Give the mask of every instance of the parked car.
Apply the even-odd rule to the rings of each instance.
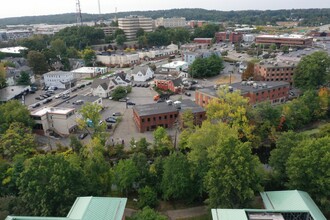
[[[185,95],[190,97],[191,95],[191,93],[187,92],[184,93]]]
[[[127,105],[136,105],[134,102],[128,101],[127,100]]]
[[[40,96],[35,98],[37,100],[43,100],[44,98]]]
[[[40,106],[42,104],[38,103],[36,103],[30,106],[33,108],[35,108]]]
[[[112,117],[109,117],[104,120],[107,122],[111,123],[115,123],[118,121],[116,119]]]
[[[90,82],[86,83],[86,85],[91,85],[92,83],[92,81],[88,81]]]
[[[123,98],[118,100],[120,102],[127,102],[128,99],[127,98]]]
[[[88,133],[82,133],[84,134],[80,134],[78,138],[82,140],[83,139],[87,136],[88,136]]]
[[[55,94],[55,91],[53,90],[48,90],[47,89],[46,94]]]
[[[121,113],[120,112],[116,112],[111,115],[115,116],[121,116]]]

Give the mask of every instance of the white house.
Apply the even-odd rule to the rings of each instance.
[[[131,85],[131,79],[130,75],[123,72],[119,73],[116,73],[113,77],[112,82],[113,82],[115,86],[127,86]]]
[[[172,72],[183,71],[188,69],[188,63],[183,61],[173,61],[175,62],[168,63],[161,66],[162,71],[167,72]]]
[[[153,78],[154,76],[154,72],[150,67],[146,66],[140,67],[136,67],[130,71],[131,73],[132,80],[135,81],[144,82],[148,80]]]
[[[44,82],[46,86],[54,86],[61,89],[65,89],[69,87],[71,82],[72,83],[75,82],[74,74],[73,72],[61,71],[53,71],[46,73],[42,76],[44,77]]]
[[[70,71],[74,73],[74,77],[77,79],[88,78],[93,78],[100,75],[104,74],[108,72],[108,68],[106,67],[83,67]]]
[[[111,90],[115,87],[111,82],[111,80],[106,78],[107,79],[95,79],[92,84],[91,87],[91,91],[93,95],[93,96],[97,96],[102,98],[106,98],[110,96],[111,92]]]
[[[132,54],[121,54],[103,55],[97,55],[97,61],[109,66],[117,66],[117,65],[121,67],[130,66],[135,65],[133,64],[138,64],[140,59],[139,60],[139,55],[136,53]]]

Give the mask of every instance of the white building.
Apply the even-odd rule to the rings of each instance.
[[[150,18],[149,18],[142,16],[135,16],[131,15],[124,18],[119,18],[118,21],[118,25],[119,29],[122,29],[125,33],[127,40],[131,40],[136,39],[136,34],[137,30],[141,28],[146,32],[151,32],[153,28],[153,20]]]
[[[100,62],[104,64],[104,65],[111,66],[127,67],[132,66],[135,64],[138,64],[140,59],[139,58],[139,54],[135,53],[136,54],[121,54],[103,55],[97,55],[97,62]]]
[[[243,37],[243,41],[246,42],[253,42],[255,40],[255,36],[251,34],[244,34]]]
[[[73,70],[70,72],[74,73],[74,78],[78,79],[89,78],[93,78],[100,75],[104,74],[108,72],[108,68],[106,67],[81,67],[81,68]]]
[[[168,45],[166,48],[164,47],[160,49],[145,51],[138,52],[139,57],[142,61],[143,58],[144,60],[151,59],[155,59],[167,57],[171,55],[176,54],[178,51],[178,45],[171,43],[173,44]]]
[[[133,80],[134,81],[144,82],[153,78],[154,76],[154,71],[149,68],[148,66],[144,66],[142,67],[136,67],[130,71],[132,73],[130,73]]]
[[[48,107],[44,107],[46,108],[39,109],[31,113],[31,115],[35,122],[34,131],[39,134],[44,135],[49,135],[55,133],[63,137],[67,136],[75,130],[77,126],[75,112],[75,108],[68,108]]]
[[[110,79],[106,78],[107,79],[95,79],[92,84],[91,87],[91,91],[93,96],[97,96],[101,98],[106,98],[110,96],[111,92],[111,91],[114,87],[114,85],[112,84]]]
[[[4,53],[13,54],[20,54],[22,51],[27,50],[29,49],[25,47],[17,46],[19,47],[12,47],[2,48],[1,47],[0,52]]]
[[[70,83],[72,83],[75,81],[74,74],[73,72],[61,71],[52,71],[47,73],[46,72],[43,76],[44,78],[44,82],[46,86],[54,86],[61,89],[65,89],[69,87],[70,87]]]
[[[187,26],[187,23],[185,18],[183,17],[178,17],[166,18],[160,17],[162,18],[157,18],[155,21],[155,25],[156,27],[163,26],[166,28],[184,27]]]
[[[183,61],[173,61],[175,62],[168,63],[161,66],[162,71],[167,72],[172,72],[183,71],[188,69],[188,63]]]

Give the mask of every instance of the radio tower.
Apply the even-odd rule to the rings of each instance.
[[[100,0],[98,0],[98,5],[99,15],[101,15],[101,9]]]
[[[80,5],[80,0],[76,0],[76,22],[78,26],[80,25],[82,26],[83,24]]]

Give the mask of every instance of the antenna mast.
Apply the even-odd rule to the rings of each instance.
[[[101,11],[100,0],[98,0],[98,5],[99,15],[101,15]]]
[[[77,25],[81,25],[82,26],[83,24],[80,5],[80,0],[76,0],[76,21]]]

